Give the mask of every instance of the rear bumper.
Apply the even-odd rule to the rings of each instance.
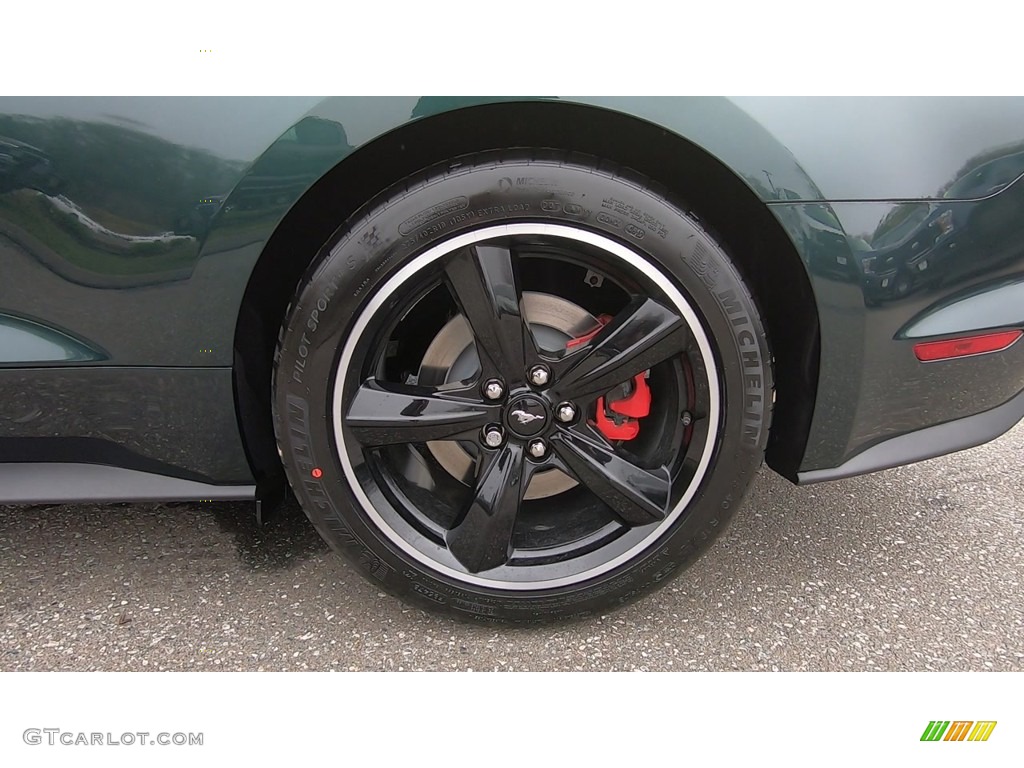
[[[802,485],[851,477],[937,457],[983,444],[1004,434],[1024,418],[1024,390],[1006,403],[984,412],[888,439],[869,448],[835,468],[798,472],[798,483]]]

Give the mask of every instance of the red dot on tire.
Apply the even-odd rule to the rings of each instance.
[[[322,477],[323,473],[321,469],[317,467],[312,469],[311,473],[312,477],[318,479]]]

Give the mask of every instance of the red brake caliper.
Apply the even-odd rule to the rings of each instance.
[[[649,415],[651,406],[651,395],[645,374],[642,373],[597,400],[596,415],[596,427],[608,440],[632,440],[639,435],[639,419]],[[602,315],[597,318],[600,325],[592,331],[580,337],[568,340],[565,345],[568,350],[588,342],[613,318],[608,315]]]

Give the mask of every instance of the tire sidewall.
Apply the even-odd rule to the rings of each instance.
[[[725,252],[694,217],[633,180],[556,160],[478,158],[425,174],[425,180],[385,192],[334,234],[308,270],[283,328],[275,367],[274,420],[286,472],[304,510],[323,537],[386,589],[423,605],[486,620],[529,622],[588,615],[639,596],[694,560],[733,516],[762,460],[769,430],[772,381],[767,341],[754,302]],[[348,487],[336,451],[332,414],[335,374],[340,352],[357,317],[382,284],[411,259],[453,236],[484,227],[523,221],[555,223],[586,229],[622,242],[658,267],[684,295],[700,317],[715,354],[721,404],[717,446],[701,486],[684,513],[643,552],[613,570],[571,586],[535,591],[501,590],[461,583],[427,568],[400,550],[371,522]]]

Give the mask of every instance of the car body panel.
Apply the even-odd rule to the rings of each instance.
[[[33,148],[29,160],[13,158],[0,183],[0,236],[4,237],[6,283],[19,288],[0,293],[0,311],[33,315],[108,351],[113,365],[231,365],[232,322],[224,323],[225,310],[237,312],[248,271],[288,210],[313,183],[357,149],[406,122],[493,99],[332,99],[16,98],[0,100],[0,136]],[[718,158],[765,200],[849,199],[857,196],[909,199],[940,192],[923,186],[930,175],[903,174],[901,183],[888,188],[881,170],[899,163],[886,147],[902,145],[897,131],[876,146],[873,163],[850,175],[850,187],[833,182],[828,199],[802,168],[802,156],[822,166],[821,134],[793,132],[779,115],[804,115],[819,122],[829,111],[812,100],[783,101],[739,100],[745,110],[726,99],[677,99],[592,98],[575,100],[621,111],[666,127]],[[922,132],[944,151],[954,144],[934,108],[913,108],[918,100],[882,100],[889,121]],[[152,348],[156,327],[125,333],[120,319],[172,321],[176,333]],[[839,166],[850,153],[863,152],[856,132],[847,131],[829,152]],[[992,146],[958,145],[957,168]],[[757,119],[775,120],[777,130],[791,135],[791,146],[782,145]],[[107,310],[96,314],[89,309],[100,295]],[[944,108],[950,117],[964,109],[955,101]],[[835,167],[821,168],[826,179],[841,175]],[[1017,126],[1012,109],[999,124]],[[876,186],[863,186],[863,179],[876,179]]]
[[[965,290],[933,305],[915,317],[898,333],[898,337],[919,339],[931,336],[948,336],[965,332],[1006,327],[1024,327],[1024,279],[1013,277],[996,283]]]
[[[878,97],[874,98],[800,97],[757,97],[732,100],[793,154],[826,201],[862,200],[975,199],[999,190],[1024,173],[1024,127],[1024,100],[996,97]],[[1010,174],[984,192],[969,188],[972,184],[956,184],[987,161],[1009,155],[1014,159],[1002,169]]]
[[[769,206],[807,260],[818,307],[822,340],[818,400],[801,471],[837,467],[861,452],[888,439],[983,412],[1002,405],[1024,389],[1024,345],[1015,345],[1001,353],[926,364],[917,361],[906,328],[970,298],[975,309],[984,302],[985,311],[945,312],[933,329],[942,337],[1015,326],[1024,320],[1016,291],[1006,287],[1017,283],[1024,270],[1024,184],[1018,181],[997,196],[975,201],[944,201],[940,204],[860,202],[821,204],[774,204]],[[907,235],[899,238],[904,253],[893,257],[891,242],[883,236],[893,220],[918,207],[953,212],[954,227],[947,237],[935,238],[935,211],[922,216]],[[871,245],[878,237],[883,245],[876,250]],[[831,229],[821,224],[821,219],[832,220]],[[902,276],[913,271],[913,281]]]
[[[85,462],[105,464],[208,483],[249,483],[253,478],[238,429],[233,400],[232,370],[228,368],[182,368],[90,366],[55,366],[42,368],[0,368],[0,461],[25,462]]]
[[[0,334],[0,409],[0,461],[16,461],[25,439],[49,440],[43,461],[68,455],[53,430],[94,441],[88,453],[131,468],[222,484],[248,480],[236,415],[231,371],[236,321],[249,277],[273,232],[302,195],[328,172],[381,136],[437,115],[511,99],[439,97],[335,98],[0,98],[0,316],[30,320],[40,341],[27,345],[23,321],[16,336]],[[1003,284],[1022,272],[1020,176],[1024,169],[1024,99],[674,99],[589,97],[563,100],[624,113],[680,136],[721,161],[768,205],[793,242],[814,286],[822,336],[818,400],[802,470],[816,471],[838,466],[866,448],[930,425],[982,412],[1004,403],[1019,390],[1022,347],[987,359],[920,366],[899,330],[936,305]],[[137,406],[106,408],[93,394],[93,377],[104,379],[100,391],[139,398]],[[42,337],[69,339],[92,353],[62,360]],[[903,291],[882,275],[882,263],[914,277]],[[56,427],[53,418],[73,411],[88,417]],[[34,390],[26,404],[15,406],[25,387]],[[51,366],[68,365],[65,377]]]

